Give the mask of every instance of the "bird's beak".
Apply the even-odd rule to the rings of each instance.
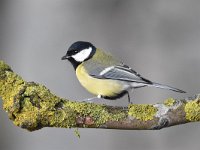
[[[61,60],[69,59],[71,56],[66,55],[62,57]]]

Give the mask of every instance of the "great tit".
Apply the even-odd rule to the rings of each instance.
[[[143,77],[135,71],[125,64],[108,53],[102,50],[97,48],[89,42],[81,41],[77,41],[70,46],[65,56],[62,57],[62,61],[66,59],[70,61],[76,71],[76,75],[81,85],[85,88],[91,93],[95,95],[99,98],[101,98],[113,100],[121,97],[128,93],[128,100],[130,104],[130,99],[128,91],[131,89],[143,87],[148,86],[175,91],[176,92],[185,93],[185,91],[165,85],[153,82]]]

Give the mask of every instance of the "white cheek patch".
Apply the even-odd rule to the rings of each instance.
[[[73,57],[76,61],[81,62],[87,59],[90,55],[92,51],[92,47],[87,48],[89,49],[84,49],[78,53],[74,55],[70,56]]]

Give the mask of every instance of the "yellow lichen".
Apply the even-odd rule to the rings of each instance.
[[[31,131],[32,130],[36,130],[34,129],[38,126],[37,117],[38,119],[38,114],[34,112],[36,111],[31,111],[29,112],[25,112],[18,114],[13,122],[14,122],[14,124],[23,128],[25,128]]]
[[[10,117],[14,122],[15,125],[25,128],[29,130],[33,130],[37,129],[41,127],[49,126],[62,127],[68,127],[68,128],[76,126],[76,120],[78,115],[84,117],[90,117],[95,124],[90,124],[97,127],[103,124],[108,121],[117,121],[126,118],[126,113],[123,109],[115,110],[117,109],[112,110],[108,109],[105,105],[100,105],[92,103],[79,102],[65,101],[57,97],[48,90],[45,86],[38,84],[30,82],[30,83],[25,81],[11,70],[10,67],[1,61],[0,62],[0,94],[3,100],[3,107],[8,113]]]
[[[0,81],[0,94],[3,101],[3,107],[6,111],[14,113],[19,107],[18,103],[17,102],[18,99],[16,97],[20,90],[24,88],[25,82],[21,77],[11,71],[11,70],[6,64],[4,68],[2,67],[4,66],[2,62],[0,62]],[[11,114],[10,116],[12,116]]]
[[[11,70],[11,68],[6,64],[2,61],[0,61],[0,71]]]
[[[39,117],[43,119],[41,121],[42,125],[47,125],[55,127],[61,127],[70,128],[75,126],[76,124],[76,114],[71,110],[58,110],[56,111],[46,111],[40,112],[41,117]]]
[[[126,117],[126,116],[125,112],[118,110],[120,111],[114,112],[108,112],[107,107],[106,109],[105,105],[101,105],[92,103],[79,102],[75,102],[69,101],[63,105],[72,109],[77,113],[82,116],[89,116],[93,119],[96,126],[99,126],[103,124],[107,121],[109,120],[112,121],[117,121]]]
[[[154,117],[157,111],[157,107],[156,109],[153,105],[143,104],[132,104],[128,106],[130,107],[129,108],[128,115],[129,115],[135,118],[143,121],[152,120]]]
[[[168,106],[169,107],[173,106],[175,102],[175,99],[171,98],[169,98],[164,101],[164,105]]]
[[[24,97],[31,97],[32,104],[35,105],[39,104],[38,108],[39,107],[42,107],[39,109],[53,109],[56,103],[57,103],[61,100],[59,98],[52,94],[50,92],[45,86],[38,84],[32,83],[28,83],[25,91],[23,94]]]
[[[200,102],[199,100],[196,100],[192,101],[188,101],[185,106],[186,119],[190,121],[200,121]]]
[[[60,102],[60,99],[54,95],[50,93],[50,91],[45,87],[41,85],[33,83],[27,83],[26,88],[23,94],[22,93],[23,98],[20,103],[21,104],[21,108],[20,112],[15,114],[16,115],[16,119],[14,121],[15,124],[19,126],[24,126],[29,130],[31,130],[37,127],[37,128],[41,126],[46,127],[44,126],[65,127],[67,128],[75,126],[76,122],[76,113],[71,109],[60,109],[56,110],[55,105]],[[32,126],[28,125],[32,122],[34,124]],[[32,118],[28,117],[32,115]],[[27,126],[26,122],[29,122]]]

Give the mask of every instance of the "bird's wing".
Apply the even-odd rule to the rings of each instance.
[[[135,71],[126,65],[122,65],[124,64],[120,65],[112,66],[107,67],[102,70],[97,72],[92,72],[94,73],[90,72],[89,74],[94,77],[96,78],[107,79],[119,80],[123,81],[134,82],[138,83],[151,84],[152,82],[144,78],[139,74]]]

